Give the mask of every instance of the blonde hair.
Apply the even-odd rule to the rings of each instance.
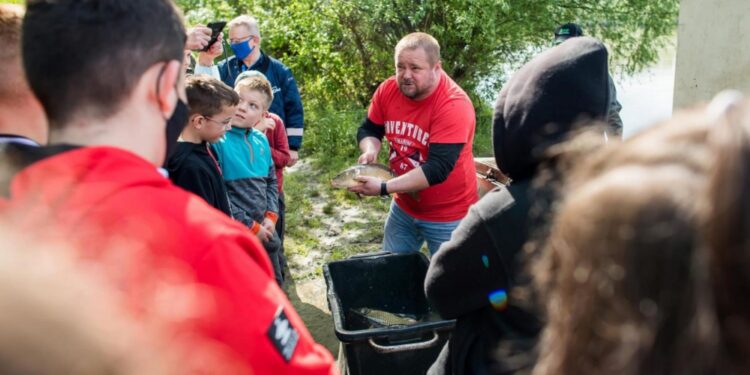
[[[440,61],[440,46],[437,40],[429,34],[421,32],[414,32],[416,33],[411,33],[403,37],[398,43],[395,48],[395,57],[397,58],[403,50],[413,50],[419,48],[423,49],[427,55],[429,61],[432,67]]]
[[[249,90],[258,91],[266,97],[267,101],[264,109],[268,110],[274,97],[272,86],[262,73],[258,73],[257,75],[250,75],[239,78],[235,85],[235,91],[239,93],[243,90]]]
[[[257,21],[254,17],[247,15],[241,15],[229,21],[228,28],[231,29],[238,26],[242,26],[248,29],[251,35],[256,35],[259,37],[261,36]]]

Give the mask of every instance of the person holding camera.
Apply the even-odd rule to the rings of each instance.
[[[218,75],[220,79],[230,87],[234,87],[237,79],[242,72],[250,70],[255,70],[263,73],[272,85],[274,97],[269,111],[279,116],[282,120],[286,128],[290,152],[290,158],[289,166],[295,165],[299,157],[298,152],[302,144],[304,115],[300,96],[296,81],[291,70],[278,60],[266,55],[261,49],[262,39],[257,20],[253,17],[246,15],[241,15],[229,22],[229,44],[234,55],[214,65],[214,60],[220,56],[224,51],[217,48],[212,48],[208,51],[200,53],[195,70],[196,74]]]

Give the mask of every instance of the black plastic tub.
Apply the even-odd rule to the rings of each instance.
[[[429,262],[422,253],[403,254],[376,253],[357,256],[325,265],[323,270],[327,286],[327,298],[334,322],[335,334],[342,343],[339,361],[345,364],[344,369],[350,375],[384,374],[388,375],[405,374],[424,374],[436,358],[449,337],[455,322],[441,319],[429,306],[423,291],[424,281]],[[373,326],[357,312],[364,308],[408,316],[419,316],[418,321],[403,325]]]

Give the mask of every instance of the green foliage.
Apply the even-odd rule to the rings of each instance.
[[[292,68],[302,88],[306,103],[355,103],[364,108],[378,84],[393,73],[393,49],[398,40],[409,32],[424,31],[433,35],[441,44],[444,69],[467,91],[491,100],[499,85],[505,81],[504,73],[517,67],[540,50],[551,45],[552,32],[556,25],[567,22],[576,22],[582,25],[586,33],[602,39],[609,47],[617,69],[632,73],[655,61],[661,49],[675,30],[678,7],[678,0],[575,0],[563,2],[555,0],[330,0],[260,1],[178,0],[191,23],[204,23],[218,18],[227,20],[238,14],[253,13],[259,20],[264,38],[264,49],[282,60]]]
[[[476,117],[476,124],[473,151],[474,157],[493,157],[493,148],[491,136],[493,112],[493,109],[483,102],[475,100],[478,105],[475,105]]]
[[[325,155],[327,160],[318,160],[326,164],[331,160],[342,160],[349,165],[359,157],[359,151],[356,141],[356,129],[365,117],[365,111],[361,109],[340,109],[332,104],[327,106],[320,105],[316,107],[307,104],[308,109],[314,109],[306,111],[306,130],[302,148],[305,154]]]
[[[473,99],[477,113],[476,155],[491,154],[490,132],[491,112],[486,103],[493,101],[498,90],[512,72],[536,53],[551,46],[553,30],[559,23],[574,22],[581,24],[585,33],[603,40],[610,48],[612,70],[632,74],[657,60],[659,52],[674,34],[677,22],[678,0],[469,0],[230,0],[177,0],[190,24],[204,23],[217,19],[229,20],[240,14],[254,14],[260,23],[264,50],[281,60],[292,69],[298,82],[306,109],[305,151],[308,155],[322,152],[335,159],[354,157],[357,153],[354,134],[374,91],[381,82],[394,73],[393,50],[399,39],[408,33],[416,31],[428,32],[440,42],[443,68]]]

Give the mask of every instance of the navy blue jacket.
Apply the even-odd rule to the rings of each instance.
[[[269,110],[281,117],[286,128],[290,150],[298,150],[302,144],[304,114],[300,96],[295,79],[290,69],[278,60],[268,56],[261,51],[260,58],[249,68],[240,60],[233,56],[218,63],[218,67],[221,79],[225,83],[233,88],[237,77],[242,72],[248,70],[256,70],[264,74],[268,79],[273,89],[274,97]]]

